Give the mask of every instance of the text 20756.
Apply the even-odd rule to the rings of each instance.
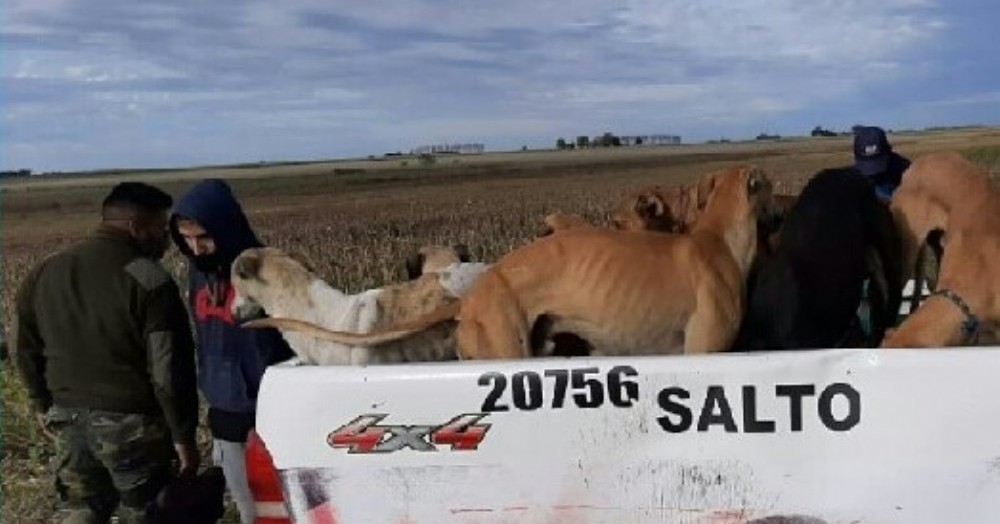
[[[498,372],[483,373],[478,380],[478,385],[489,389],[481,408],[485,413],[508,411],[513,407],[518,410],[531,411],[545,407],[557,409],[573,406],[584,409],[599,408],[607,403],[620,408],[630,408],[639,398],[639,385],[636,380],[638,373],[632,366],[623,365],[613,367],[604,374],[598,366],[572,369],[548,369],[540,373],[530,370],[515,372],[509,375]]]

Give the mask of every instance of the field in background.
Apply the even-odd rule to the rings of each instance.
[[[602,224],[622,192],[648,184],[671,185],[690,182],[707,171],[740,163],[753,163],[769,172],[779,192],[797,192],[811,174],[821,168],[851,163],[851,138],[839,137],[726,144],[484,154],[472,156],[444,155],[432,160],[394,159],[122,173],[99,176],[34,177],[2,181],[3,267],[2,320],[9,327],[14,292],[29,267],[45,255],[80,239],[97,224],[100,201],[112,185],[123,180],[141,180],[158,185],[176,196],[198,179],[215,176],[229,179],[263,242],[307,256],[323,277],[349,293],[403,278],[403,261],[412,249],[426,243],[466,243],[479,260],[489,261],[536,236],[543,216],[554,211],[578,213]],[[51,512],[51,447],[34,432],[23,389],[8,363],[3,366],[3,523],[44,522]],[[889,138],[900,153],[913,157],[933,150],[956,149],[1000,175],[1000,128],[893,135]],[[178,275],[181,266],[175,251],[166,257],[165,264]]]

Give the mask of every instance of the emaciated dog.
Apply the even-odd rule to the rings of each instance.
[[[721,172],[702,216],[687,235],[642,231],[617,231],[600,228],[578,228],[543,237],[504,256],[479,278],[459,305],[447,306],[417,321],[370,334],[335,332],[314,327],[308,330],[314,335],[347,343],[373,345],[410,336],[438,323],[458,318],[457,337],[459,357],[466,359],[534,357],[530,332],[535,319],[543,315],[551,319],[553,332],[572,332],[591,342],[599,355],[721,352],[729,347],[737,335],[744,307],[745,280],[757,247],[757,220],[770,221],[774,212],[770,181],[761,170],[742,166]]]
[[[638,231],[645,230],[678,233],[687,232],[704,209],[715,182],[717,171],[704,175],[697,183],[687,186],[649,186],[626,194],[611,216],[612,227],[619,230]],[[543,219],[544,228],[539,236],[546,236],[554,232],[583,227],[596,227],[585,219],[576,215],[561,213],[552,213]]]
[[[611,222],[614,229],[632,231],[656,231],[676,233],[688,233],[703,212],[713,189],[719,172],[705,174],[697,183],[686,186],[649,186],[630,193],[623,199],[612,215]],[[787,194],[773,194],[775,214],[774,220],[759,231],[759,255],[766,255],[774,252],[780,237],[780,224],[785,214],[794,206],[798,196]],[[552,213],[543,219],[543,228],[540,236],[546,236],[555,232],[582,227],[597,227],[578,215],[562,213]]]
[[[891,208],[902,238],[905,274],[908,278],[914,271],[919,247],[933,235],[937,235],[943,250],[935,292],[883,340],[883,347],[937,347],[975,344],[978,333],[984,327],[995,327],[1000,320],[1000,195],[988,172],[954,152],[930,153],[916,159],[902,177],[902,183],[893,195]]]
[[[780,240],[773,255],[762,259],[756,273],[748,282],[749,308],[735,350],[813,349],[818,348],[876,346],[880,343],[887,327],[893,325],[900,306],[902,289],[902,267],[899,239],[888,207],[879,201],[872,184],[852,168],[823,169],[811,178],[801,193],[796,204],[784,218]],[[870,334],[867,338],[855,321],[866,279],[869,280]]]
[[[262,312],[274,318],[262,318],[242,324],[251,327],[277,327],[302,363],[324,365],[368,364],[392,362],[449,360],[455,358],[454,324],[441,323],[416,336],[390,344],[373,351],[368,347],[332,343],[294,330],[296,323],[321,326],[331,329],[364,332],[396,325],[419,318],[443,306],[456,303],[488,266],[480,263],[454,263],[444,267],[423,266],[423,275],[416,279],[350,295],[334,288],[317,276],[302,262],[275,248],[255,248],[244,251],[234,261],[231,273],[236,295],[233,306],[234,318],[241,319],[258,317]]]
[[[694,184],[668,187],[650,186],[628,194],[622,201],[612,215],[612,223],[617,230],[651,230],[678,233],[687,233],[705,209],[721,172],[711,172],[704,175]]]

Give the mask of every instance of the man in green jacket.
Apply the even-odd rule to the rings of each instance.
[[[45,430],[56,437],[57,463],[56,477],[60,523],[107,523],[117,507],[120,524],[145,522],[148,505],[170,478],[173,459],[179,459],[180,474],[195,474],[199,461],[195,443],[198,409],[192,336],[187,313],[174,281],[158,262],[168,246],[167,217],[173,199],[160,189],[141,183],[127,182],[116,185],[102,204],[102,223],[91,237],[42,261],[24,279],[16,297],[15,353],[18,370]]]

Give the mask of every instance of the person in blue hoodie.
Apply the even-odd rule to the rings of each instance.
[[[213,461],[223,469],[227,486],[245,524],[252,524],[255,519],[254,503],[247,481],[244,458],[245,444],[255,421],[257,393],[266,366],[291,358],[293,353],[278,331],[242,329],[234,320],[231,309],[234,293],[230,277],[230,265],[244,249],[262,246],[228,184],[220,179],[206,179],[196,184],[178,198],[169,222],[170,233],[179,250],[188,260],[188,301],[195,327],[199,387],[208,404],[208,425],[213,438]]]

